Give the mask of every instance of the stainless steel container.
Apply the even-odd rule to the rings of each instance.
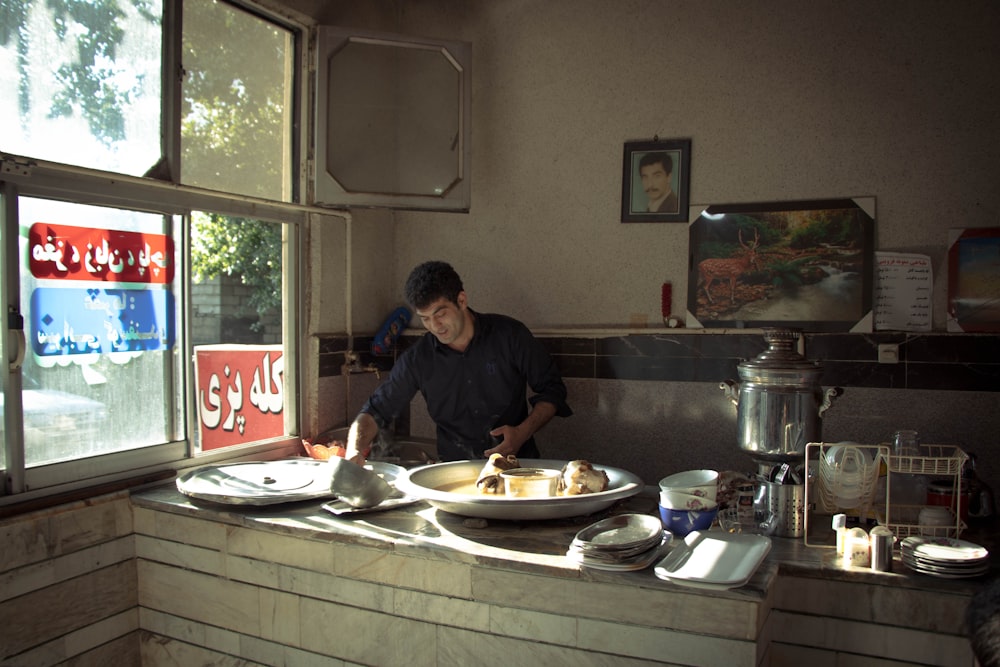
[[[801,484],[778,484],[767,482],[760,482],[759,497],[756,503],[758,511],[772,516],[773,534],[782,537],[800,537],[804,536],[805,520],[805,486]]]
[[[754,359],[740,363],[737,367],[741,382],[725,381],[719,385],[737,407],[739,447],[761,461],[780,462],[804,458],[807,443],[822,441],[822,416],[842,390],[839,386],[824,390],[818,383],[823,369],[818,362],[807,360],[794,349],[801,333],[795,329],[764,329],[764,337],[769,347]]]

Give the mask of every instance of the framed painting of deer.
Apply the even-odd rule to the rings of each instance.
[[[627,142],[624,148],[622,194],[622,222],[688,222],[688,201],[690,180],[691,140],[660,140],[655,137],[653,141]]]
[[[687,327],[745,327],[782,326],[818,332],[871,331],[874,253],[874,198],[691,207],[689,214],[689,266]]]

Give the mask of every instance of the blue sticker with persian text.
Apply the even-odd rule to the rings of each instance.
[[[169,290],[54,288],[35,288],[31,295],[30,342],[34,354],[43,357],[121,352],[138,352],[170,349],[175,341],[175,320],[173,295]]]

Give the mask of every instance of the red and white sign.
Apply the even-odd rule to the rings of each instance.
[[[159,284],[170,284],[174,276],[173,240],[166,235],[70,226],[36,222],[29,229],[28,260],[32,276],[44,279],[61,279]]]
[[[202,451],[248,443],[284,435],[283,413],[283,364],[282,345],[217,345],[195,346],[195,370],[198,389],[198,412]]]

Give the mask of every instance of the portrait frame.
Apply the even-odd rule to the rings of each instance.
[[[873,324],[875,197],[690,207],[688,285],[686,326],[696,328],[737,328],[790,327],[812,332],[871,332]]]
[[[691,139],[660,140],[655,137],[653,140],[625,142],[624,147],[622,189],[622,223],[688,222],[689,214],[690,167],[691,159]],[[640,163],[647,154],[656,155],[662,154],[670,159],[670,180],[671,194],[661,205],[667,205],[662,211],[648,211],[649,198],[643,187]],[[659,165],[663,168],[667,164],[660,160]],[[646,167],[655,170],[655,164]]]

